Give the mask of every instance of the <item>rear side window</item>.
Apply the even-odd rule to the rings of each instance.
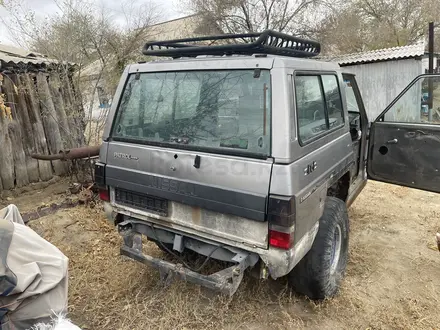
[[[297,116],[300,142],[304,144],[320,136],[324,135],[328,132],[343,125],[344,121],[341,97],[337,76],[328,74],[329,75],[295,75],[295,89]]]
[[[337,77],[334,75],[322,75],[321,77],[324,91],[329,120],[329,128],[338,127],[343,125],[344,121],[343,116],[342,103],[339,88]]]

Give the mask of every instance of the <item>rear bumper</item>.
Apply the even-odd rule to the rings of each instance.
[[[268,245],[268,223],[265,221],[256,221],[246,218],[220,212],[211,211],[198,206],[193,206],[178,202],[168,200],[168,208],[167,215],[156,213],[143,208],[130,205],[116,201],[116,191],[110,186],[110,206],[114,212],[130,217],[186,232],[186,233],[234,246],[236,243],[258,248],[267,249]],[[138,197],[132,196],[136,201]]]
[[[249,255],[244,258],[238,263],[232,266],[210,275],[203,275],[184,267],[180,264],[176,264],[157,258],[146,255],[135,249],[124,245],[121,249],[121,254],[158,269],[162,279],[168,280],[173,277],[179,278],[185,281],[189,282],[232,296],[236,291],[243,278],[244,272],[250,265],[250,260]]]
[[[271,247],[264,249],[258,247],[241,244],[232,241],[220,240],[216,237],[201,237],[195,233],[191,233],[175,226],[172,228],[168,228],[163,225],[156,223],[154,218],[145,218],[128,212],[122,213],[124,219],[130,223],[131,231],[137,234],[141,234],[151,238],[152,236],[150,230],[152,226],[166,230],[172,237],[167,243],[172,243],[175,235],[180,235],[198,241],[209,243],[214,246],[221,244],[226,245],[234,254],[238,251],[251,254],[252,258],[256,257],[262,260],[266,267],[270,276],[274,279],[282,277],[288,274],[294,267],[307,253],[310,249],[316,236],[319,226],[318,222],[298,241],[294,244],[293,248],[286,250]],[[105,208],[109,220],[114,223],[116,215],[122,210],[113,208],[109,203]],[[219,258],[214,254],[211,258],[227,261],[227,259]],[[138,260],[144,263],[149,263],[149,261],[145,261]],[[253,262],[252,266],[257,262]]]

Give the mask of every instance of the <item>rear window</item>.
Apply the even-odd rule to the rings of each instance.
[[[129,76],[117,112],[112,134],[112,138],[150,144],[197,150],[216,151],[223,153],[245,153],[270,156],[270,129],[271,103],[270,74],[269,70],[261,70],[259,77],[254,77],[254,70],[233,70],[231,71],[203,71],[144,73],[137,76],[133,74]]]

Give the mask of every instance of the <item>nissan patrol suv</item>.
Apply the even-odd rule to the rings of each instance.
[[[433,191],[440,191],[438,152],[440,130],[431,115],[427,121],[421,110],[422,89],[428,80],[431,87],[431,110],[437,86],[437,75],[418,76],[373,123],[369,124],[355,77],[342,72],[338,64],[311,59],[320,53],[319,43],[268,30],[261,33],[215,36],[146,43],[143,52],[146,56],[166,57],[160,60],[129,65],[123,73],[107,120],[95,176],[108,218],[115,224],[124,239],[121,254],[159,269],[162,278],[177,276],[194,283],[233,295],[248,268],[262,278],[278,278],[286,276],[293,289],[314,299],[332,298],[337,292],[347,264],[349,236],[348,208],[366,184],[367,178]],[[154,242],[177,262],[146,255],[142,249],[142,237]],[[224,261],[225,268],[211,274],[202,273],[202,268],[210,258]],[[202,256],[205,261],[197,268],[183,257],[190,252]]]

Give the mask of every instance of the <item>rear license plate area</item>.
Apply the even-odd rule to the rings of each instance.
[[[138,209],[157,214],[163,216],[168,216],[168,200],[145,194],[143,194],[126,190],[117,188],[115,191],[115,202],[119,204],[132,207]]]

